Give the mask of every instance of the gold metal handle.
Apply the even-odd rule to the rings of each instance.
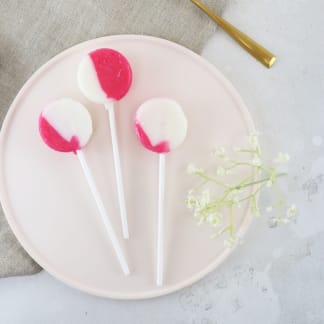
[[[276,60],[276,56],[242,32],[235,27],[231,24],[222,18],[213,11],[199,0],[190,0],[204,12],[221,27],[246,50],[259,61],[268,68],[272,66]]]

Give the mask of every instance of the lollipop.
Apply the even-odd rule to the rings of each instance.
[[[90,52],[80,63],[78,71],[78,80],[79,86],[84,95],[92,102],[103,104],[109,115],[111,137],[112,143],[117,189],[121,218],[123,234],[124,238],[129,238],[128,226],[122,175],[121,171],[120,160],[117,138],[114,107],[114,103],[124,97],[127,93],[130,87],[132,80],[132,71],[128,61],[122,54],[112,49],[102,48]]]
[[[82,148],[86,145],[90,138],[92,133],[92,123],[90,115],[84,106],[78,102],[71,99],[64,98],[50,103],[43,111],[39,118],[39,129],[41,137],[48,146],[57,151],[62,152],[72,152],[76,154],[81,164],[85,176],[96,203],[103,222],[108,234],[121,267],[126,276],[130,273],[126,260],[122,252],[122,250],[112,226],[88,166],[83,153]]]
[[[176,101],[165,98],[154,98],[143,103],[136,112],[135,121],[135,128],[137,136],[145,148],[159,154],[159,179],[158,202],[157,242],[157,277],[156,281],[158,286],[162,286],[163,282],[163,265],[164,253],[163,249],[164,243],[164,202],[165,180],[165,164],[166,154],[173,150],[184,141],[187,131],[187,120],[180,105]]]

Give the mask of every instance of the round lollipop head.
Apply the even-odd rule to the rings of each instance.
[[[167,153],[179,146],[185,139],[187,131],[187,120],[181,107],[176,101],[166,98],[155,98],[147,101],[142,104],[137,111],[135,117],[135,127],[136,133],[143,146],[148,149],[157,153]]]
[[[65,98],[51,103],[44,109],[39,118],[39,131],[42,138],[47,145],[56,151],[65,152],[75,152],[86,145],[89,140],[92,133],[92,121],[88,110],[80,103],[71,99]]]
[[[119,52],[115,50],[107,48],[102,48],[90,52],[80,63],[78,71],[78,83],[81,90],[88,99],[96,103],[104,104],[110,101],[114,101],[122,99],[126,94],[131,86],[132,78],[132,71],[128,60]]]

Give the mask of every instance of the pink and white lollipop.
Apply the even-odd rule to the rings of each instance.
[[[77,155],[87,181],[96,203],[103,222],[123,272],[126,276],[130,273],[127,262],[124,256],[121,248],[98,191],[83,153],[82,149],[88,142],[92,134],[92,121],[90,115],[85,107],[80,103],[71,99],[65,98],[51,103],[44,109],[39,118],[39,131],[42,138],[49,147],[60,152],[72,152]]]
[[[135,129],[137,136],[145,148],[159,154],[159,187],[158,200],[157,245],[157,285],[161,287],[163,283],[164,243],[164,203],[165,181],[165,160],[166,154],[178,147],[185,139],[187,131],[187,120],[181,107],[176,101],[165,98],[155,98],[147,101],[142,104],[137,111],[135,117]]]
[[[117,186],[117,190],[124,238],[129,238],[129,232],[128,228],[126,207],[125,200],[120,160],[116,130],[114,103],[124,97],[128,92],[132,82],[132,71],[129,62],[122,54],[115,50],[107,48],[100,48],[89,53],[80,63],[78,71],[78,83],[81,90],[88,99],[93,102],[103,104],[109,115],[110,127],[114,162]]]

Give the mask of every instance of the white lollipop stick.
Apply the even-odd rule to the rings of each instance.
[[[116,131],[116,127],[114,107],[114,103],[112,102],[104,105],[109,115],[110,128],[113,153],[115,173],[116,178],[118,198],[122,225],[123,237],[128,240],[129,237],[129,232],[128,227],[126,207],[124,191],[122,175],[121,168],[119,151]]]
[[[99,194],[99,193],[92,176],[86,161],[82,150],[77,150],[77,154],[85,176],[96,203],[104,225],[108,234],[119,262],[123,272],[125,275],[129,275],[130,271],[126,260],[123,254],[122,250],[112,226]]]
[[[165,172],[166,154],[173,150],[183,142],[185,138],[187,130],[187,120],[180,105],[174,100],[166,98],[152,98],[143,103],[136,112],[135,119],[135,128],[136,134],[145,148],[159,154],[159,167],[158,202],[157,237],[157,242],[156,247],[157,251],[156,276],[156,282],[157,286],[163,286],[164,277],[164,227],[165,223],[164,216],[165,176]]]
[[[159,154],[159,180],[158,203],[158,210],[157,233],[157,286],[162,286],[163,284],[164,257],[164,207],[165,185],[165,164],[166,158],[165,154]]]
[[[44,109],[39,118],[39,128],[40,134],[44,142],[51,148],[60,152],[74,152],[78,157],[80,162],[85,176],[98,208],[104,224],[122,269],[126,276],[130,273],[127,263],[124,256],[101,199],[83,154],[81,150],[88,142],[92,133],[92,122],[90,114],[82,104],[69,98],[62,98],[51,103]]]
[[[78,83],[81,90],[88,99],[96,103],[100,103],[104,105],[109,114],[114,163],[117,186],[117,191],[121,217],[123,236],[125,239],[129,239],[129,234],[125,201],[122,177],[116,130],[114,111],[114,101],[120,101],[128,92],[132,82],[132,70],[129,62],[121,53],[113,49],[107,48],[99,48],[88,53],[80,63],[78,70]]]

